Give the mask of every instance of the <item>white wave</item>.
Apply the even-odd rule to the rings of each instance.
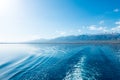
[[[75,65],[74,65],[72,73],[70,72],[67,73],[65,78],[62,80],[83,80],[82,76],[82,72],[85,70],[83,69],[86,57],[84,56],[82,57],[81,58],[77,64]]]

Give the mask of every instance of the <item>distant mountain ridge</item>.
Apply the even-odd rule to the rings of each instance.
[[[46,40],[48,39],[40,39],[32,41],[33,42],[37,43],[41,43],[44,42],[42,43],[49,42],[47,43],[52,42],[73,42],[86,41],[105,41],[109,40],[109,41],[111,40],[115,40],[120,41],[120,33],[116,33],[112,34],[103,34],[89,35],[83,35],[73,36],[75,35],[70,36],[60,37],[52,39]]]

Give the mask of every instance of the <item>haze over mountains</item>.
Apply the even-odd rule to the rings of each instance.
[[[120,41],[120,33],[115,33],[111,34],[97,34],[93,35],[89,34],[91,35],[87,34],[85,35],[81,35],[73,36],[75,35],[61,37],[56,38],[47,40],[48,39],[40,39],[32,41],[32,42],[36,43],[40,43],[44,42],[42,43],[49,42],[47,43],[52,42],[73,42],[86,41]]]

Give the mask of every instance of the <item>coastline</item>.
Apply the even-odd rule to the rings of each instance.
[[[90,41],[80,41],[74,42],[76,41],[70,42],[71,41],[65,42],[67,41],[63,42],[62,41],[60,42],[56,42],[58,41],[54,42],[0,42],[0,44],[120,44],[120,40],[94,40]]]

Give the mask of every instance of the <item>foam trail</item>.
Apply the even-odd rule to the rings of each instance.
[[[82,72],[85,70],[83,68],[86,57],[84,56],[80,58],[79,62],[75,65],[74,66],[72,72],[67,72],[66,77],[62,80],[83,80],[82,76]]]

